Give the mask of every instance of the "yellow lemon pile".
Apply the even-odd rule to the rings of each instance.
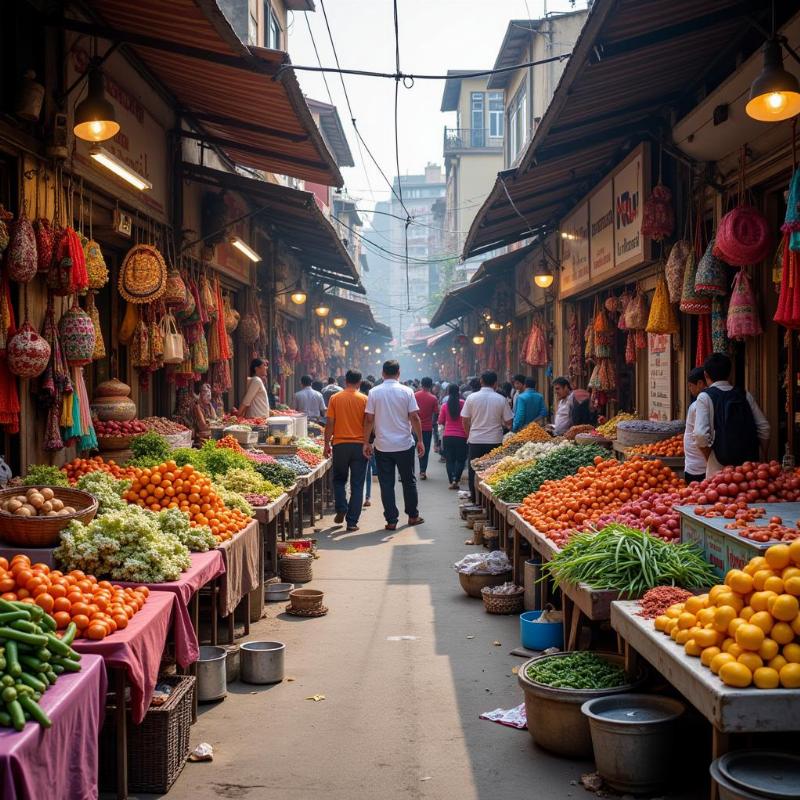
[[[654,620],[655,627],[683,646],[687,655],[695,656],[727,685],[741,688],[753,685],[759,689],[800,688],[800,539],[789,544],[773,545],[761,556],[754,558],[741,570],[728,571],[723,584],[716,585],[706,594],[691,597],[670,607]]]

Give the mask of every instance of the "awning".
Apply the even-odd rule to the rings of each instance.
[[[517,249],[483,261],[471,280],[472,283],[486,277],[497,277],[505,275],[515,268],[517,264],[527,257],[534,251],[542,247],[538,241]]]
[[[753,18],[768,28],[769,5],[756,0],[653,0],[597,0],[591,6],[583,28],[551,102],[517,168],[500,174],[493,189],[474,219],[466,239],[463,253],[465,258],[533,236],[551,232],[563,217],[644,137],[657,138],[669,124],[667,111],[681,112],[693,106],[699,93],[707,91],[734,71],[737,56],[755,51],[763,42],[763,36],[752,25]],[[777,2],[779,18],[788,14],[789,3]]]
[[[293,71],[284,69],[278,77],[279,68],[291,62],[285,52],[243,45],[214,0],[87,0],[88,7],[101,18],[96,22],[54,18],[53,24],[128,46],[176,101],[176,110],[203,131],[202,140],[221,149],[237,164],[335,186],[343,186],[343,179],[314,122]]]
[[[184,177],[218,188],[236,191],[249,198],[262,209],[252,217],[285,243],[309,275],[317,280],[362,294],[366,294],[353,262],[336,231],[317,205],[313,194],[288,187],[184,162],[183,167]]]
[[[332,309],[331,316],[342,315],[347,321],[347,329],[358,327],[371,331],[377,323],[376,322],[372,313],[371,307],[366,303],[356,301],[334,295],[326,295],[326,300]]]
[[[380,322],[376,321],[372,328],[372,332],[376,337],[388,340],[392,340],[393,336],[390,326]]]
[[[435,328],[449,321],[485,307],[487,298],[490,294],[490,289],[494,286],[496,278],[492,277],[485,277],[452,291],[446,294],[437,310],[430,319],[429,326]]]

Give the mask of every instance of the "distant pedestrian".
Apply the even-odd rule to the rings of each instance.
[[[334,523],[339,524],[346,520],[347,531],[356,531],[362,508],[365,477],[368,461],[363,451],[362,443],[367,397],[360,393],[361,373],[351,369],[346,375],[346,388],[332,396],[327,409],[327,419],[324,436],[324,450],[326,457],[333,456],[332,463],[335,512]],[[346,489],[349,476],[350,497],[348,502]]]
[[[306,414],[310,421],[324,421],[326,414],[326,406],[321,393],[313,388],[312,378],[306,374],[301,377],[301,383],[302,389],[295,393],[293,404],[294,409]]]
[[[443,404],[439,414],[438,422],[444,425],[443,442],[447,473],[450,489],[458,489],[466,462],[468,453],[467,435],[461,417],[461,412],[466,402],[460,398],[459,386],[455,383],[450,383],[448,389],[448,398]]]
[[[427,480],[427,468],[431,447],[433,432],[434,421],[438,413],[438,401],[432,392],[433,382],[430,377],[422,377],[420,390],[415,393],[415,397],[419,410],[422,435],[422,441],[424,445],[424,453],[419,456],[420,480]]]
[[[363,507],[371,507],[372,476],[377,474],[374,451],[372,455],[367,461],[367,467],[364,484],[365,488],[365,497]],[[367,396],[372,388],[372,382],[368,380],[361,380],[360,391],[363,395]],[[374,432],[370,441],[374,441]]]
[[[522,374],[515,374],[512,379],[512,383],[513,389],[511,397],[512,403],[512,411],[516,411],[516,401],[520,393],[524,391],[526,376]]]
[[[461,416],[468,439],[469,448],[468,452],[469,466],[468,470],[470,495],[474,504],[476,498],[475,491],[475,472],[472,466],[472,461],[487,453],[502,443],[504,428],[510,427],[512,419],[511,410],[506,398],[496,392],[497,376],[494,371],[486,371],[480,377],[481,388],[467,397],[461,412]]]
[[[536,391],[535,379],[529,377],[525,379],[525,389],[517,397],[512,428],[512,432],[517,432],[532,422],[543,423],[547,416],[547,409],[542,394]]]
[[[336,380],[333,376],[329,376],[327,380],[327,385],[320,391],[326,403],[329,403],[330,399],[333,395],[342,391],[342,388],[337,384]]]
[[[418,439],[416,450],[420,457],[424,452],[418,406],[411,389],[399,383],[400,368],[397,361],[389,360],[383,364],[383,383],[373,388],[368,394],[363,434],[364,455],[369,458],[374,450],[387,530],[396,530],[399,514],[395,499],[396,469],[399,474],[403,489],[404,503],[409,525],[421,524],[424,520],[419,516],[418,495],[414,470],[414,433]],[[373,445],[370,440],[374,431],[375,436]]]

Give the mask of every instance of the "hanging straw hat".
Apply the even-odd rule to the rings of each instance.
[[[165,293],[167,278],[167,268],[163,257],[155,246],[147,244],[138,244],[131,248],[126,255],[120,270],[118,285],[119,292],[126,301],[136,304],[147,304],[161,297]]]

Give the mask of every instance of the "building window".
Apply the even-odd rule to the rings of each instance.
[[[504,134],[504,100],[502,92],[488,92],[489,116],[489,137],[502,138]]]
[[[509,162],[513,163],[519,153],[525,144],[527,126],[526,122],[527,116],[527,100],[525,87],[521,87],[512,101],[509,110],[509,118],[508,122],[509,136]]]
[[[474,147],[484,147],[484,130],[485,126],[484,117],[484,92],[471,92],[471,145]]]
[[[265,47],[272,49],[278,50],[282,49],[281,44],[281,37],[282,31],[280,22],[270,2],[266,2],[264,6],[265,36]]]

